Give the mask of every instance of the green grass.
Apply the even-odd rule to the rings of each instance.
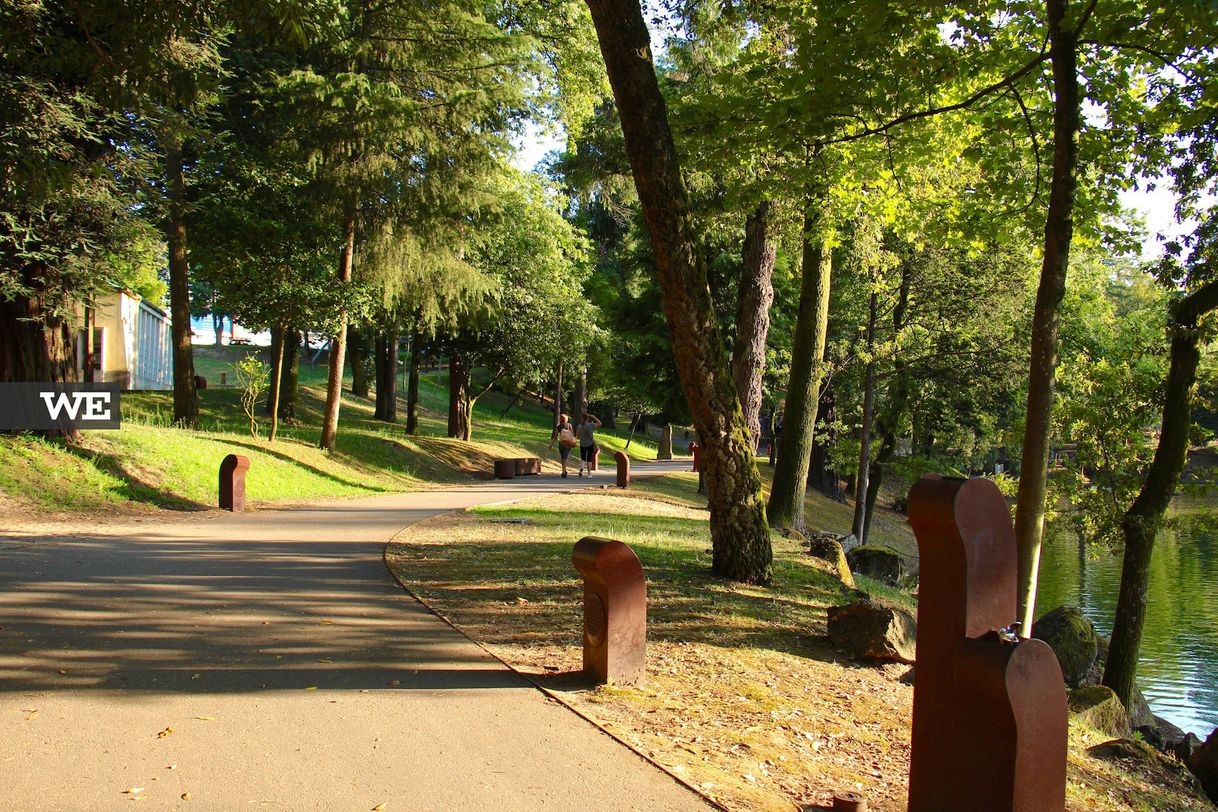
[[[172,392],[125,393],[122,397],[123,429],[83,433],[76,445],[24,435],[0,437],[0,503],[33,512],[106,512],[133,502],[178,510],[199,509],[216,503],[218,463],[229,453],[244,454],[252,460],[246,496],[254,502],[294,501],[411,490],[488,478],[495,458],[529,456],[557,460],[557,452],[547,449],[553,417],[533,399],[515,405],[503,415],[511,399],[492,391],[477,402],[474,415],[472,443],[446,437],[447,386],[444,373],[425,373],[420,383],[420,430],[417,436],[406,435],[402,423],[391,424],[372,419],[373,402],[344,394],[336,451],[332,455],[317,448],[324,400],[324,367],[302,363],[301,386],[296,422],[281,425],[276,443],[268,443],[269,420],[259,413],[260,436],[251,437],[236,387],[200,390],[200,431],[172,427]],[[215,384],[221,371],[255,348],[196,348],[197,369]],[[655,459],[655,444],[636,438],[629,451],[635,459]],[[607,452],[624,448],[626,438],[604,430],[598,435]],[[399,399],[399,420],[405,420],[405,399]]]

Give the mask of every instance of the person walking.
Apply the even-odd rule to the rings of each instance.
[[[580,448],[580,462],[579,476],[583,477],[586,469],[588,477],[592,475],[592,461],[598,447],[595,440],[594,431],[602,426],[601,421],[595,416],[585,412],[576,430],[578,436]]]
[[[563,413],[560,417],[559,421],[554,427],[549,445],[552,451],[556,439],[559,444],[560,461],[562,469],[561,478],[568,478],[568,461],[572,448],[578,444],[574,427],[570,422],[567,414]]]

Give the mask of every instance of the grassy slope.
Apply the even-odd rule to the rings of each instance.
[[[406,436],[402,425],[372,420],[372,402],[346,395],[343,403],[337,451],[331,456],[316,447],[324,398],[324,367],[302,364],[301,401],[296,425],[282,426],[276,444],[266,442],[267,421],[260,416],[262,437],[251,438],[236,389],[211,387],[200,392],[201,431],[171,428],[172,394],[167,392],[129,393],[122,397],[124,427],[119,431],[85,432],[79,445],[71,446],[26,435],[0,437],[0,508],[32,513],[109,512],[136,503],[186,511],[215,504],[218,463],[228,453],[241,453],[252,459],[246,495],[255,502],[298,500],[409,490],[488,477],[493,459],[528,455],[557,459],[547,448],[552,417],[534,402],[515,405],[506,417],[499,416],[509,399],[494,392],[479,400],[475,411],[473,443],[445,438],[446,390],[440,375],[424,375],[420,390],[421,416],[419,437]],[[218,382],[220,369],[231,369],[231,360],[251,351],[247,348],[218,354],[210,348],[197,348],[199,367],[211,382]],[[636,437],[629,452],[637,458],[654,458],[655,446]],[[608,453],[625,447],[625,438],[603,431],[600,442]]]

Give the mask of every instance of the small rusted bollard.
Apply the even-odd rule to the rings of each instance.
[[[220,466],[219,473],[219,508],[237,512],[243,512],[245,508],[245,495],[246,473],[250,466],[250,462],[248,458],[242,455],[229,454],[225,457]]]
[[[220,386],[227,386],[227,372],[220,372]]]
[[[868,812],[868,808],[866,799],[860,792],[848,791],[834,796],[832,809],[836,812]]]
[[[1007,504],[996,485],[988,479],[949,479],[931,475],[921,478],[910,491],[907,510],[920,550],[920,579],[908,810],[912,812],[1061,812],[1065,807],[1067,708],[1062,671],[1051,649],[1039,639],[1018,639],[1008,631],[1016,616],[1016,542]]]
[[[599,458],[600,450],[599,446],[594,446],[592,453],[591,459],[589,462],[589,471],[595,471],[599,470]]]
[[[196,390],[205,390],[207,387],[207,382],[206,378],[200,375],[196,375],[194,379],[195,383]]]
[[[516,459],[503,459],[494,461],[494,479],[511,479],[515,477],[516,471]]]
[[[646,610],[646,581],[640,561],[629,546],[619,541],[586,536],[574,545],[572,560],[584,579],[583,602],[583,671],[602,683],[611,681],[623,685],[641,684],[645,674]]]
[[[630,462],[628,456],[623,452],[617,451],[614,455],[617,466],[617,487],[625,489],[629,487],[630,481]]]
[[[692,464],[692,472],[700,472],[700,461],[701,450],[699,445],[695,442],[690,442],[689,447],[693,459]]]

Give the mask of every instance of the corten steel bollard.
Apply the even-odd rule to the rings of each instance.
[[[950,479],[932,475],[921,478],[910,491],[907,510],[920,550],[919,607],[908,810],[912,812],[1061,812],[1065,807],[1067,708],[1064,681],[1057,659],[1045,642],[1002,634],[1016,618],[1016,541],[1007,504],[995,484],[987,479]]]
[[[600,450],[599,446],[595,446],[593,450],[591,459],[589,462],[589,471],[595,471],[599,470],[599,458]]]
[[[514,467],[514,475],[519,476],[540,474],[540,459],[529,457],[527,458],[517,458],[513,459]]]
[[[572,560],[584,579],[583,604],[583,671],[602,683],[611,681],[623,685],[641,684],[645,673],[646,610],[646,581],[640,561],[629,546],[619,541],[586,536],[574,545]]]
[[[246,473],[251,465],[248,458],[242,455],[229,454],[223,459],[219,471],[219,508],[237,512],[243,512],[245,508],[245,495]]]
[[[515,477],[516,471],[516,463],[515,459],[494,460],[494,479],[511,479]]]
[[[836,812],[868,812],[868,807],[866,799],[861,793],[850,791],[839,794],[834,797],[832,809]]]
[[[617,451],[614,455],[617,466],[617,476],[616,483],[619,488],[628,488],[630,481],[630,462],[628,456],[623,452]]]
[[[695,442],[691,442],[689,445],[689,449],[692,455],[692,472],[700,472],[701,452],[700,446]]]

